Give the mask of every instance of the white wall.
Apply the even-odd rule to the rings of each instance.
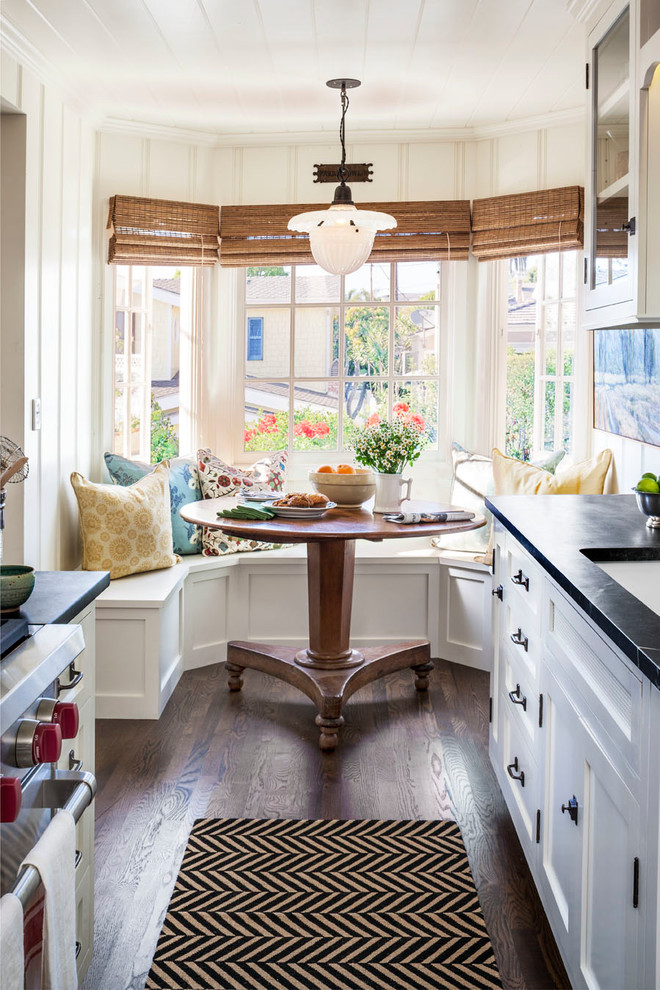
[[[93,168],[93,131],[64,104],[56,91],[2,52],[2,106],[22,113],[25,130],[24,223],[18,213],[11,222],[19,235],[13,247],[11,265],[2,267],[2,288],[11,290],[16,273],[23,274],[22,299],[13,292],[13,310],[8,325],[2,325],[2,429],[23,447],[30,460],[30,475],[23,485],[10,486],[6,524],[5,563],[24,561],[42,569],[75,567],[78,561],[77,513],[68,479],[72,470],[90,471],[92,444],[92,352],[94,331],[91,318],[92,254],[91,223]],[[43,428],[38,432],[31,429],[31,401],[41,397]]]

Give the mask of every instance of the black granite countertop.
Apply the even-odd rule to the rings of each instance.
[[[29,599],[15,616],[27,618],[29,624],[67,623],[77,615],[101,593],[109,584],[109,573],[104,571],[36,571],[35,576],[35,587]]]
[[[660,689],[660,616],[632,595],[599,567],[595,560],[625,560],[660,559],[660,530],[649,529],[633,495],[563,496],[500,496],[488,498],[485,502],[495,516],[542,566],[556,582],[616,645],[656,686]]]

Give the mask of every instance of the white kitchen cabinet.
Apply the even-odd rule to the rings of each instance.
[[[587,328],[660,324],[660,287],[654,273],[660,260],[660,244],[656,232],[660,216],[657,176],[660,171],[659,139],[660,135],[660,72],[654,72],[660,57],[660,32],[648,0],[616,0],[599,6],[590,26],[587,74],[588,82],[589,159],[585,195],[584,299],[583,325]]]
[[[573,987],[598,989],[659,987],[656,970],[658,943],[658,750],[660,694],[587,617],[503,526],[496,520],[493,587],[494,655],[490,748],[491,760]],[[529,641],[527,651],[510,640],[514,625]],[[508,769],[517,756],[513,778]],[[524,787],[516,777],[524,771]]]

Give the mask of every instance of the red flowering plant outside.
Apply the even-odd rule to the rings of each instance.
[[[370,415],[363,427],[352,427],[350,435],[350,445],[355,452],[355,460],[359,463],[371,468],[379,473],[394,474],[402,472],[406,466],[414,463],[430,440],[429,432],[423,417],[411,411],[407,403],[398,401],[393,407],[394,416],[391,422],[381,419],[377,413]]]
[[[337,414],[332,411],[321,413],[308,407],[294,411],[293,440],[293,450],[336,449],[337,443]],[[255,419],[246,422],[244,432],[244,450],[257,451],[281,449],[288,447],[289,413],[285,411],[274,413],[264,413],[260,411]]]

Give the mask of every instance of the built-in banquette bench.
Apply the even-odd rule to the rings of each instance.
[[[221,557],[187,556],[173,567],[114,580],[96,602],[97,673],[96,682],[96,713],[99,718],[159,718],[183,671],[225,661],[228,640],[248,640],[303,647],[307,637],[306,550],[302,545],[282,550],[235,554]],[[355,646],[393,643],[416,638],[428,638],[433,655],[484,669],[490,669],[490,569],[465,555],[432,548],[426,539],[357,543],[352,633]]]

